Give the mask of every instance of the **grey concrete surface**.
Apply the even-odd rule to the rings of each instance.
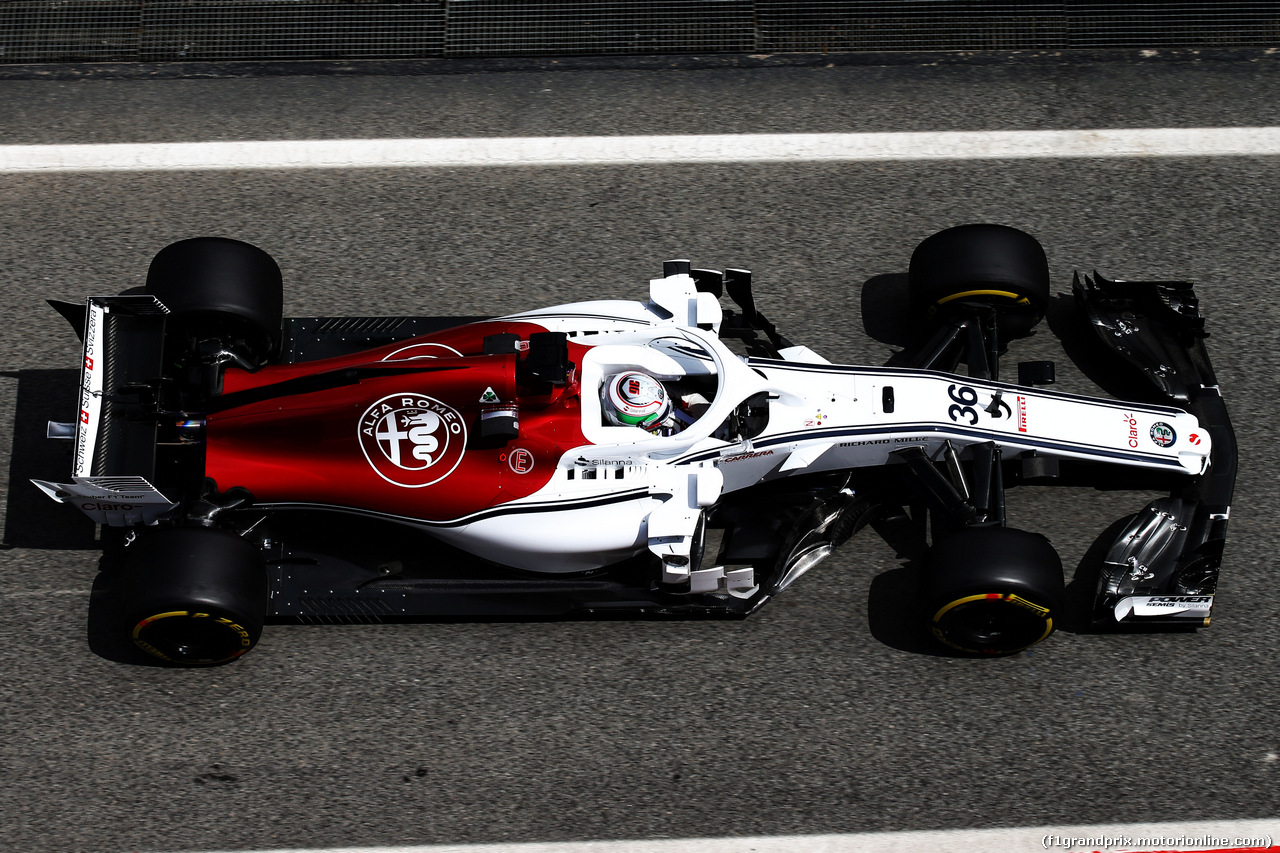
[[[1187,52],[1118,53],[1089,63],[1069,53],[991,63],[694,70],[621,70],[581,72],[522,72],[456,75],[156,80],[0,80],[6,119],[0,123],[0,144],[147,142],[312,138],[361,138],[1021,129],[1117,127],[1275,125],[1280,118],[1280,54],[1261,50],[1235,52],[1215,61],[1197,61]]]
[[[983,220],[1019,225],[1043,240],[1058,292],[1078,266],[1124,277],[1196,278],[1243,457],[1215,625],[1199,634],[1102,636],[1061,632],[1030,652],[1003,660],[963,661],[904,649],[902,560],[869,530],[747,622],[598,622],[268,628],[259,648],[235,665],[188,672],[122,664],[91,651],[87,610],[98,557],[69,517],[38,509],[42,497],[23,481],[7,482],[6,542],[46,542],[0,551],[0,806],[0,848],[26,851],[165,850],[747,835],[1280,816],[1275,554],[1280,550],[1275,376],[1280,374],[1280,309],[1275,298],[1280,162],[1273,158],[1001,162],[0,176],[0,470],[66,472],[13,411],[56,412],[79,346],[43,301],[139,285],[151,255],[168,241],[204,233],[238,237],[266,247],[285,269],[288,312],[480,314],[605,295],[640,298],[665,257],[755,269],[760,303],[786,333],[837,361],[882,363],[892,348],[864,335],[860,286],[872,276],[903,271],[914,243],[946,225]],[[477,78],[0,84],[2,142],[137,141],[218,138],[856,130],[1276,124],[1276,73],[1257,64],[1114,67],[938,73],[919,68],[800,74],[599,74]],[[1045,531],[1071,571],[1105,525],[1142,504],[1142,496],[1026,488],[1011,499],[1011,523]],[[1058,344],[1044,329],[1014,356],[1053,357]],[[1089,391],[1083,376],[1062,368],[1064,390]]]

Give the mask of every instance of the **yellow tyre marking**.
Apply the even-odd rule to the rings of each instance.
[[[167,661],[173,661],[170,657],[140,638],[141,631],[148,625],[161,619],[172,617],[211,618],[211,614],[184,610],[165,612],[144,618],[135,625],[131,635],[135,643],[146,652]],[[228,660],[242,655],[250,649],[251,641],[248,630],[230,619],[223,617],[212,617],[217,624],[222,625],[230,629],[239,636],[241,649],[229,656],[219,660]]]
[[[190,615],[190,611],[171,611],[151,616],[141,620],[136,624],[132,633],[132,637],[137,640],[142,629],[151,623],[167,617],[182,616],[186,616]]]
[[[998,296],[1010,298],[1021,305],[1029,305],[1030,301],[1028,298],[1019,296],[1015,293],[1001,290],[982,289],[963,292],[951,295],[938,300],[936,304],[940,305],[961,298],[976,296]]]
[[[1046,624],[1045,631],[1035,640],[1022,648],[1027,648],[1040,642],[1049,636],[1053,629],[1053,619],[1049,615],[1049,609],[1033,603],[1015,594],[986,593],[968,596],[951,602],[945,605],[936,612],[931,619],[933,632],[941,641],[954,648],[964,651],[973,651],[957,645],[946,638],[937,626],[938,621],[948,612],[959,605],[982,600],[1002,600],[1031,611],[1045,619]]]

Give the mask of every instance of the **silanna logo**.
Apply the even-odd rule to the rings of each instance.
[[[378,474],[391,483],[408,488],[418,488],[431,485],[447,477],[461,461],[466,444],[466,429],[460,414],[453,408],[433,398],[413,393],[399,393],[386,396],[370,406],[360,418],[358,436],[364,456]]]

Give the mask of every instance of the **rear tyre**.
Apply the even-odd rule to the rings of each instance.
[[[927,621],[935,639],[955,650],[972,655],[1006,655],[1021,651],[1049,637],[1064,607],[1065,588],[1061,560],[1044,536],[1006,527],[965,528],[934,545],[926,560],[922,593]]]
[[[259,550],[233,534],[207,528],[172,528],[144,532],[126,549],[122,585],[122,604],[126,616],[123,627],[129,637],[142,651],[171,664],[190,666],[214,665],[231,661],[249,651],[259,640],[266,614],[268,595],[265,567]]]
[[[1002,335],[1007,338],[1026,335],[1045,314],[1050,300],[1050,279],[1045,251],[1034,237],[1012,227],[990,224],[969,224],[955,227],[936,233],[919,244],[911,257],[908,286],[913,313],[922,318],[944,317],[976,302],[993,306],[997,311]]]
[[[283,308],[282,276],[278,265],[268,253],[247,243],[225,238],[201,237],[176,242],[164,248],[155,256],[148,271],[145,292],[157,297],[170,309],[173,325],[191,341],[218,339],[225,345],[239,350],[248,360],[259,365],[267,363],[279,351]]]

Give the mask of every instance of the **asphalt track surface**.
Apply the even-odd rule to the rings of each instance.
[[[0,470],[8,470],[0,619],[0,848],[30,851],[173,850],[708,837],[1280,817],[1280,678],[1276,560],[1280,503],[1276,376],[1280,374],[1278,157],[1140,159],[0,175]],[[745,622],[622,621],[268,627],[259,648],[235,665],[183,672],[133,663],[99,637],[87,613],[99,555],[85,526],[37,494],[23,478],[65,476],[67,458],[41,439],[45,419],[70,419],[78,342],[43,302],[140,285],[152,253],[175,239],[206,234],[243,238],[272,252],[286,274],[286,311],[296,314],[497,313],[602,296],[642,297],[666,257],[755,270],[759,303],[788,335],[836,361],[882,363],[893,350],[894,287],[916,242],[940,228],[978,220],[1019,225],[1045,243],[1057,292],[1066,291],[1075,267],[1124,276],[1198,280],[1214,359],[1239,437],[1242,463],[1214,627],[1197,633],[1112,636],[1062,631],[1029,653],[991,661],[932,655],[902,619],[911,569],[870,529]],[[0,82],[0,144],[422,137],[1280,126],[1280,58],[1261,53],[1211,62],[1146,58],[817,69],[610,71],[395,77]],[[1010,495],[1010,523],[1048,534],[1071,574],[1101,529],[1144,503],[1144,496],[1028,487]],[[1059,343],[1048,328],[1015,348],[1014,358],[1053,358]],[[1059,360],[1060,389],[1093,393],[1094,386]]]

